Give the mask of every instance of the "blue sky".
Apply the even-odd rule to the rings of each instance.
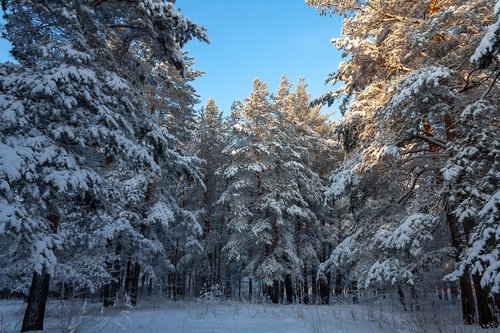
[[[299,76],[304,77],[309,85],[309,92],[315,97],[331,89],[323,84],[327,74],[336,70],[340,61],[340,54],[329,40],[340,35],[341,21],[338,17],[321,16],[311,7],[307,6],[303,0],[239,0],[235,1],[221,0],[178,0],[176,4],[186,16],[207,28],[211,44],[209,45],[194,41],[190,42],[186,47],[196,59],[195,68],[206,71],[205,76],[196,80],[193,84],[204,102],[212,95],[222,111],[229,112],[232,102],[236,99],[241,99],[251,94],[253,78],[258,77],[268,83],[271,91],[276,89],[282,75],[286,74],[293,83]]]
[[[193,82],[203,105],[211,95],[223,112],[229,113],[232,102],[237,99],[242,99],[250,94],[254,78],[258,77],[268,83],[272,93],[277,87],[281,76],[285,73],[294,84],[298,77],[304,77],[309,86],[309,91],[313,96],[318,96],[332,88],[324,85],[327,74],[336,70],[341,57],[339,53],[329,40],[340,35],[341,21],[339,17],[320,16],[313,8],[306,5],[303,0],[239,0],[235,1],[225,0],[177,0],[176,4],[184,14],[197,23],[206,27],[211,43],[207,44],[192,40],[185,48],[197,59],[194,68],[206,71],[205,75]],[[0,40],[0,61],[9,60],[8,50],[9,46],[4,40]],[[334,108],[325,111],[334,111]]]

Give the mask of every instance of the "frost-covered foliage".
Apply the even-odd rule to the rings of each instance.
[[[279,282],[286,281],[306,284],[310,269],[314,273],[324,246],[333,241],[328,207],[323,206],[324,178],[327,173],[325,164],[318,163],[320,156],[332,156],[332,147],[327,136],[329,126],[325,118],[319,114],[319,107],[310,107],[305,84],[301,79],[293,92],[288,81],[284,76],[275,96],[270,97],[265,83],[257,79],[254,83],[254,92],[233,110],[232,120],[234,140],[223,150],[230,162],[218,171],[229,182],[219,201],[229,208],[230,238],[224,249],[229,259],[237,263],[249,277],[262,279],[267,289],[266,293],[274,302],[278,302],[277,287]],[[291,297],[291,291],[287,289],[287,297]]]
[[[197,134],[197,144],[199,156],[205,161],[201,167],[205,187],[201,194],[201,215],[203,226],[202,245],[204,249],[202,256],[197,261],[196,271],[201,284],[224,286],[230,281],[231,270],[226,270],[227,257],[221,254],[222,247],[227,244],[229,229],[227,225],[226,207],[217,201],[225,188],[225,176],[217,173],[218,169],[222,167],[227,160],[222,152],[229,143],[230,137],[230,131],[229,126],[215,102],[211,97],[199,114],[199,124]]]
[[[450,175],[446,180],[452,190],[452,199],[458,220],[465,225],[472,223],[472,230],[466,230],[470,233],[468,247],[455,271],[449,278],[456,278],[470,269],[472,274],[478,273],[481,277],[481,286],[491,288],[492,292],[496,293],[500,292],[500,255],[499,251],[500,235],[500,198],[498,185],[500,178],[500,142],[498,138],[499,131],[493,119],[498,108],[487,100],[480,100],[464,108],[458,122],[467,126],[468,131],[450,145],[449,151],[452,157],[443,169],[443,173]]]
[[[471,62],[475,63],[475,62],[479,63],[483,66],[487,66],[494,60],[491,58],[496,58],[496,62],[500,60],[500,1],[497,0],[493,11],[493,15],[496,20],[497,21],[487,27],[486,32],[482,38],[479,45],[470,59]]]
[[[414,284],[430,269],[436,270],[452,266],[458,260],[453,278],[461,278],[462,292],[467,293],[466,286],[471,284],[469,274],[481,276],[481,286],[475,285],[477,295],[486,295],[490,292],[498,293],[498,209],[495,199],[498,188],[498,123],[494,119],[499,102],[498,67],[498,2],[492,1],[411,1],[357,2],[337,0],[311,0],[306,2],[321,10],[345,17],[341,36],[332,41],[348,57],[330,77],[332,84],[341,83],[340,87],[319,102],[330,103],[340,98],[343,115],[335,131],[347,155],[344,164],[332,174],[328,196],[337,203],[337,209],[346,209],[353,214],[344,223],[342,240],[322,269],[347,264],[353,277],[363,286],[374,284]],[[491,310],[481,307],[479,316],[482,325],[492,324]],[[472,290],[468,295],[462,293],[462,300],[471,299]],[[486,304],[486,299],[477,302]]]
[[[176,192],[180,179],[199,178],[194,157],[181,147],[188,140],[172,128],[163,125],[157,115],[176,113],[164,103],[169,99],[150,91],[149,87],[168,89],[170,101],[189,109],[195,102],[192,89],[185,81],[193,75],[180,48],[193,37],[206,41],[204,30],[181,15],[171,2],[147,0],[124,4],[113,1],[2,1],[6,20],[3,34],[13,45],[12,53],[19,64],[0,64],[0,130],[0,232],[10,240],[6,271],[15,280],[35,273],[23,329],[41,329],[32,325],[33,318],[40,315],[40,306],[47,300],[35,298],[44,293],[51,275],[54,283],[64,283],[94,292],[104,285],[116,284],[122,258],[135,262],[136,286],[140,272],[139,262],[146,264],[143,271],[154,277],[149,265],[166,250],[160,240],[175,220],[186,224],[192,235],[200,235],[199,225],[194,214],[182,208]],[[12,285],[14,289],[27,291],[27,286]],[[38,284],[37,276],[42,276],[46,285]],[[181,120],[177,117],[177,126],[182,127]],[[196,241],[187,236],[188,244]]]

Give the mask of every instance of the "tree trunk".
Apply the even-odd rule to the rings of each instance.
[[[455,282],[451,282],[449,286],[451,295],[451,301],[454,302],[457,298],[458,300],[459,291],[460,293],[458,286]]]
[[[408,308],[406,302],[404,293],[399,284],[397,287],[398,297],[400,302],[402,306],[404,311],[407,312],[408,310]]]
[[[285,277],[285,282],[286,300],[286,304],[292,304],[293,302],[293,287],[292,278],[290,274],[287,274]]]
[[[327,276],[323,278],[320,279],[320,292],[321,304],[326,305],[324,304],[329,304],[329,287],[330,283],[331,273],[327,273]]]
[[[152,278],[149,278],[148,287],[148,296],[152,296],[153,288],[153,282]]]
[[[482,288],[481,283],[480,284],[481,276],[478,274],[473,274],[472,279],[473,285],[476,297],[476,302],[478,314],[478,322],[482,328],[494,327],[498,327],[498,322],[493,313],[493,300],[489,295],[489,291]],[[475,225],[475,220],[471,218],[466,218],[463,222],[464,233],[468,244],[470,236]]]
[[[460,257],[463,253],[466,244],[466,240],[462,236],[458,223],[449,202],[449,198],[446,194],[443,199],[445,212],[447,217],[448,226],[450,233],[452,246],[456,249],[456,253],[455,258],[456,262],[460,262]],[[470,277],[466,272],[460,279],[460,288],[462,307],[463,320],[465,324],[471,324],[475,323],[475,302],[471,284]],[[454,123],[451,117],[447,113],[444,117],[446,136],[449,142],[455,139],[456,135]],[[443,183],[443,174],[439,169],[435,171],[437,185]],[[429,136],[433,137],[431,128],[428,120],[424,120],[424,128]],[[432,145],[430,147],[430,152],[436,152]],[[431,132],[427,130],[425,121],[428,125]]]
[[[225,284],[224,293],[225,298],[227,299],[231,298],[232,293],[231,282],[231,274],[230,267],[231,266],[227,265],[226,270]]]
[[[341,271],[337,271],[335,279],[335,298],[338,300],[340,300],[342,296],[342,276],[340,272]]]
[[[314,272],[314,268],[313,271],[311,275],[311,280],[312,298],[312,304],[317,304],[318,300],[318,289],[317,274]],[[321,294],[321,291],[320,292]]]
[[[469,274],[465,273],[465,274],[461,276],[459,281],[460,287],[461,300],[462,308],[463,320],[465,324],[471,325],[476,322],[475,317],[475,304],[471,282]]]
[[[22,325],[21,332],[43,330],[44,317],[46,305],[48,297],[50,276],[46,273],[39,274],[34,271],[27,302],[27,307],[24,314]]]
[[[308,264],[304,263],[304,269],[303,280],[304,278],[303,287],[303,304],[309,304],[309,291],[308,282],[307,277],[308,279],[307,270],[307,265]]]
[[[253,292],[253,283],[252,278],[249,278],[249,296],[248,294],[250,302],[252,302]]]
[[[411,307],[413,312],[413,310],[417,311],[420,311],[420,306],[418,298],[418,295],[415,286],[412,286],[411,289],[412,307]]]
[[[353,299],[353,304],[357,304],[359,301],[357,291],[357,281],[353,280],[352,282],[351,280],[351,291]]]
[[[131,284],[130,302],[133,306],[137,305],[138,292],[139,282],[140,270],[140,266],[139,262],[136,262],[133,268],[133,276]]]
[[[130,256],[127,261],[127,266],[125,278],[125,283],[124,290],[129,296],[130,294],[133,277],[133,270]]]
[[[478,312],[478,322],[481,327],[486,328],[494,328],[498,327],[498,321],[494,314],[492,310],[494,306],[492,297],[489,296],[489,292],[481,287],[480,281],[482,277],[478,274],[474,274],[472,277],[474,287],[476,295]]]
[[[475,323],[475,304],[471,282],[470,277],[468,273],[464,273],[459,279],[461,300],[462,307],[463,323],[470,325]],[[460,256],[463,252],[464,245],[462,240],[457,222],[455,215],[451,212],[449,207],[446,207],[448,225],[450,232],[452,245],[457,251],[455,258],[457,262],[460,260]],[[447,203],[447,198],[445,198],[445,202]]]
[[[267,286],[267,295],[272,303],[277,304],[279,303],[279,282],[278,280],[274,280],[272,285]]]

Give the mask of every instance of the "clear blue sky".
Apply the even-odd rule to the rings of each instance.
[[[282,75],[286,74],[293,83],[299,76],[304,77],[309,85],[309,92],[314,96],[318,96],[332,88],[323,85],[327,74],[336,70],[340,61],[340,52],[329,42],[332,38],[340,36],[341,19],[337,17],[321,16],[314,9],[305,4],[304,0],[239,0],[235,1],[221,0],[177,0],[176,4],[186,16],[208,29],[208,35],[211,41],[209,45],[194,41],[190,42],[186,47],[197,60],[194,68],[203,70],[207,73],[193,83],[204,104],[208,97],[213,96],[216,102],[223,111],[228,112],[233,101],[250,95],[254,78],[258,77],[268,83],[271,91],[276,89]]]
[[[306,5],[303,0],[177,0],[176,5],[188,17],[197,23],[206,27],[211,43],[207,44],[192,40],[185,49],[190,50],[190,54],[196,58],[195,68],[207,72],[204,76],[196,80],[193,84],[201,98],[203,105],[211,95],[224,113],[229,113],[232,102],[237,99],[242,99],[250,94],[254,78],[258,77],[268,83],[271,91],[276,90],[281,76],[285,73],[294,84],[299,76],[304,77],[309,85],[309,92],[314,96],[318,96],[332,88],[324,85],[327,74],[336,70],[340,61],[340,54],[329,40],[340,35],[341,21],[339,17],[320,16],[313,8]],[[12,60],[8,54],[9,44],[0,39],[0,61]]]

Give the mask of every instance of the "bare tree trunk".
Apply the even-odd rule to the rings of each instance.
[[[131,305],[135,306],[137,303],[139,285],[139,281],[140,271],[141,270],[139,262],[136,262],[133,268],[133,275],[131,287],[130,299]]]
[[[271,299],[274,304],[278,304],[280,299],[280,288],[279,286],[280,284],[278,280],[274,280],[273,283],[273,287],[272,285],[270,289],[271,293],[271,296],[270,294]]]
[[[308,264],[304,263],[304,269],[303,280],[304,278],[303,287],[303,304],[309,304],[309,291],[308,282],[307,277],[308,279],[307,269],[307,265]]]
[[[250,302],[252,302],[253,292],[253,283],[252,278],[249,278],[249,296],[248,294]]]
[[[320,292],[321,304],[329,304],[329,288],[331,276],[331,274],[329,271],[325,277],[320,279]]]
[[[149,278],[148,287],[148,296],[152,296],[153,288],[153,282],[152,278]]]
[[[420,306],[418,298],[418,295],[415,286],[412,286],[411,289],[412,307],[411,307],[413,312],[415,306],[415,311],[420,311]]]
[[[224,291],[224,295],[226,299],[227,299],[231,298],[232,294],[231,281],[231,274],[230,265],[227,265],[226,268],[225,286]]]
[[[357,293],[357,281],[353,280],[352,282],[351,280],[351,291],[353,299],[353,304],[357,304],[359,301]]]
[[[460,278],[459,282],[460,286],[461,301],[462,305],[462,310],[463,320],[465,324],[471,325],[476,322],[475,315],[475,304],[471,282],[469,274],[465,273]]]
[[[39,274],[34,271],[27,302],[27,307],[24,314],[22,325],[21,332],[43,330],[44,317],[46,305],[48,297],[49,285],[50,277],[48,273]]]
[[[455,282],[451,282],[449,286],[451,295],[451,301],[454,302],[457,298],[458,300],[459,291],[460,293],[458,286]]]
[[[473,274],[472,279],[473,285],[476,297],[476,302],[478,314],[478,322],[482,328],[494,327],[498,327],[498,322],[493,313],[493,299],[489,295],[489,291],[483,288],[480,283],[481,277],[479,274]],[[470,236],[476,223],[474,219],[470,218],[466,218],[463,222],[464,232],[467,242],[470,238]]]
[[[335,279],[335,298],[339,300],[342,296],[342,276],[340,272],[341,271],[337,271]]]
[[[486,328],[496,328],[499,324],[497,319],[494,315],[493,311],[494,303],[492,297],[489,296],[489,292],[483,288],[480,283],[481,278],[479,274],[474,274],[472,277],[474,287],[476,295],[478,311],[478,322],[481,327]]]
[[[459,279],[461,300],[462,308],[462,314],[464,323],[470,325],[475,323],[475,302],[472,289],[470,277],[468,273],[464,273]],[[449,207],[446,207],[447,213],[447,217],[448,225],[450,232],[452,245],[456,250],[455,260],[458,262],[463,251],[464,244],[459,229],[455,215],[451,212]],[[447,198],[445,198],[445,202],[448,202]]]
[[[314,267],[311,276],[311,280],[312,298],[312,304],[317,304],[318,302],[318,286],[317,275],[314,271]],[[321,296],[321,289],[320,291],[320,298]]]
[[[27,301],[27,307],[25,311],[22,325],[21,332],[36,330],[43,330],[43,325],[46,305],[48,297],[50,276],[45,270],[45,267],[41,273],[34,272]],[[57,214],[50,214],[46,217],[50,223],[51,230],[56,235],[60,218]]]
[[[286,299],[286,303],[288,304],[292,304],[293,302],[293,287],[292,278],[290,274],[287,274],[285,277],[285,283]]]
[[[125,281],[124,290],[129,296],[130,294],[131,287],[133,276],[133,270],[131,260],[130,256],[129,258],[128,256],[127,265],[125,277]]]
[[[408,311],[408,307],[406,302],[404,293],[400,285],[397,285],[397,289],[398,295],[399,300],[402,306],[404,311],[406,312]]]

